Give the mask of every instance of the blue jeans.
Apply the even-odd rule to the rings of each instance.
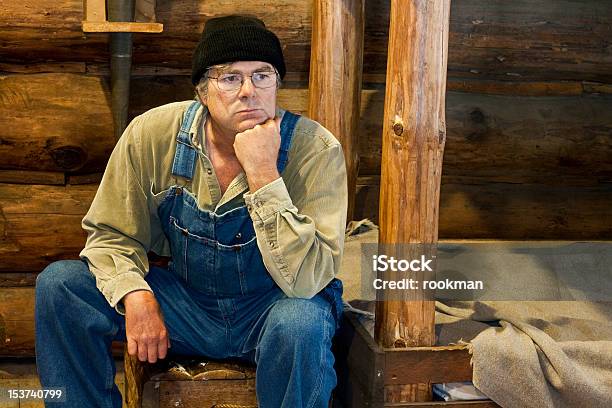
[[[277,286],[264,295],[233,298],[217,298],[203,295],[187,286],[177,277],[163,268],[152,267],[145,279],[152,289],[161,308],[171,344],[170,353],[179,355],[204,356],[215,359],[232,357],[249,360],[257,364],[256,389],[260,407],[327,407],[336,380],[331,343],[337,323],[331,303],[319,294],[311,299],[288,298]],[[95,278],[82,260],[52,262],[38,277],[36,283],[36,347],[37,367],[42,387],[65,387],[66,403],[47,403],[47,406],[90,407],[105,407],[120,408],[122,403],[118,387],[114,384],[115,366],[111,351],[112,340],[126,341],[125,318],[111,307],[96,286]]]

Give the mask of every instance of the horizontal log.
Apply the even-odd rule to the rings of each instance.
[[[605,183],[594,186],[575,186],[531,184],[494,183],[483,180],[476,184],[473,179],[467,183],[456,177],[449,180],[443,175],[442,180],[440,206],[439,237],[446,239],[535,239],[606,240],[612,238],[612,220],[609,216],[609,204],[612,200],[612,184]],[[368,178],[365,185],[362,178],[358,178],[355,219],[369,218],[378,224],[379,186],[371,181],[375,178]]]
[[[5,288],[0,287],[0,358],[12,356],[27,357],[35,355],[35,287]],[[112,352],[115,357],[123,356],[124,346],[122,342],[112,342]]]
[[[0,184],[0,271],[15,272],[39,272],[54,260],[77,258],[85,243],[86,235],[80,224],[95,195],[97,185],[57,186]]]
[[[453,176],[494,177],[504,175],[510,182],[523,183],[535,176],[551,180],[570,177],[604,181],[612,179],[612,118],[607,112],[612,111],[612,97],[604,96],[528,97],[472,94],[463,92],[447,92],[446,106],[447,136],[444,155],[443,174]],[[384,96],[383,92],[367,91],[362,95],[362,112],[360,126],[360,175],[380,174],[381,141],[382,127],[381,122]]]
[[[75,171],[85,168],[91,171],[102,171],[114,145],[112,119],[109,103],[110,96],[107,82],[102,78],[73,74],[38,74],[34,75],[20,75],[0,76],[0,154],[3,158],[0,168],[42,171]]]
[[[508,96],[496,94],[509,88],[493,81],[455,81],[457,89],[476,90],[484,94],[448,91],[447,96],[447,136],[443,169],[444,175],[495,178],[504,177],[504,181],[518,183],[532,182],[535,176],[543,184],[569,180],[580,183],[612,180],[612,115],[612,95],[604,93],[588,96],[577,94],[577,88],[551,87],[566,92],[566,96],[531,96],[547,94],[543,83],[523,87],[523,96]],[[0,152],[4,158],[0,168],[45,171],[65,171],[69,169],[87,173],[102,172],[113,145],[111,113],[108,107],[108,90],[104,81],[89,76],[69,74],[39,74],[24,76],[8,76],[0,81],[0,101]],[[359,125],[360,175],[375,175],[380,173],[382,118],[384,90],[367,90],[362,93],[361,117]],[[133,79],[130,105],[132,117],[161,104],[193,98],[193,90],[188,78],[184,76],[138,77]],[[280,89],[279,106],[303,114],[307,109],[308,90],[304,89]],[[32,126],[32,117],[44,117],[46,126]]]
[[[499,183],[472,179],[442,177],[439,233],[440,239],[480,239],[484,238],[513,239],[612,239],[612,220],[609,216],[609,204],[612,200],[612,184],[573,187],[560,185]],[[81,228],[81,221],[92,201],[97,188],[97,184],[51,186],[0,184],[0,272],[39,272],[51,262],[60,259],[76,259],[85,242],[86,235]],[[358,178],[355,219],[369,218],[378,223],[379,192],[376,177],[365,178]]]
[[[33,355],[34,345],[34,289],[30,287],[28,288],[0,288],[0,356],[13,355]]]
[[[463,0],[451,4],[448,65],[448,76],[462,76],[468,78],[512,80],[585,80],[612,83],[612,51],[609,46],[609,17],[612,13],[612,2],[596,0],[575,1],[541,0],[519,0],[511,2],[503,0]],[[308,75],[312,24],[312,0],[254,0],[247,2],[188,0],[156,0],[156,22],[164,24],[164,32],[158,35],[136,34],[134,38],[134,63],[189,69],[192,54],[206,20],[217,15],[243,13],[259,16],[280,37],[289,71]],[[6,63],[26,62],[33,63],[51,60],[61,62],[94,62],[103,63],[108,61],[108,34],[82,34],[81,23],[84,17],[82,0],[4,0],[0,24],[0,53]],[[386,67],[390,1],[377,0],[365,2],[364,72],[384,74]],[[291,13],[275,13],[274,10],[291,10]]]

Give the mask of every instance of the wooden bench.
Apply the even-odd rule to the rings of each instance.
[[[246,363],[227,361],[220,362],[201,358],[171,358],[160,360],[156,364],[142,363],[135,358],[127,355],[127,346],[124,353],[125,371],[125,392],[127,407],[132,408],[147,408],[170,407],[195,408],[252,408],[257,407],[257,402],[255,388],[255,367]]]

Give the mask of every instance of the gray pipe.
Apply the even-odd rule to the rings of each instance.
[[[127,125],[130,90],[130,83],[132,56],[132,33],[110,33],[111,71],[111,90],[112,94],[111,99],[114,124],[114,131],[115,139],[118,140],[123,132]],[[135,6],[135,0],[107,0],[107,9],[108,21],[125,22],[130,22],[134,20]]]

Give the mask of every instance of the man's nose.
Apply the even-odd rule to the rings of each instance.
[[[256,89],[254,85],[250,76],[245,76],[243,81],[239,90],[239,96],[243,96],[247,97],[253,95]]]

